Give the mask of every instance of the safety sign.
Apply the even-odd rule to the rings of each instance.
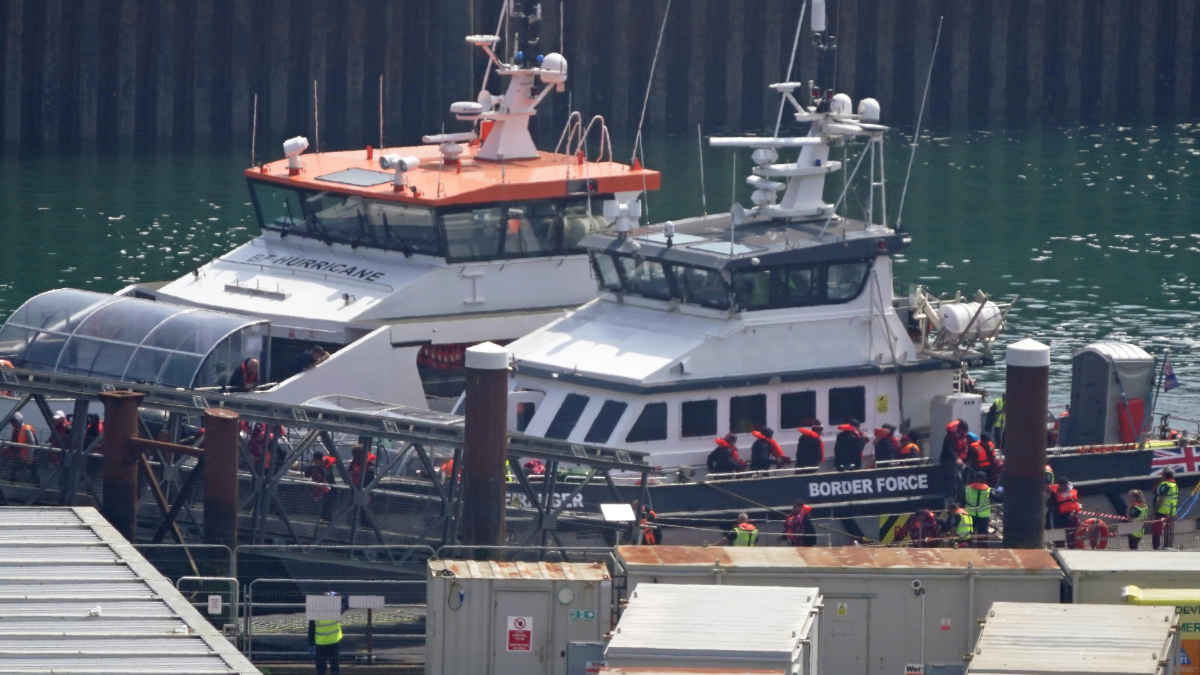
[[[531,651],[531,635],[533,618],[522,616],[507,616],[507,651]]]
[[[951,619],[947,618],[943,618],[941,621],[941,631],[951,631]]]
[[[837,616],[846,616],[848,613],[848,609],[846,603],[838,603],[837,612]]]

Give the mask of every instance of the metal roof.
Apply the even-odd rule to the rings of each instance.
[[[437,575],[446,570],[458,578],[489,579],[522,579],[603,581],[610,580],[607,568],[603,563],[500,562],[493,561],[454,560],[433,560],[429,562],[430,575]]]
[[[856,547],[718,547],[654,546],[621,546],[618,553],[631,570],[646,566],[711,567],[718,564],[722,567],[745,571],[783,568],[853,573],[858,570],[870,570],[877,573],[886,573],[893,570],[898,574],[906,574],[911,569],[932,570],[963,570],[969,567],[985,574],[987,570],[1020,571],[1033,574],[1039,573],[1060,574],[1059,566],[1046,550],[979,549],[868,548]]]
[[[1171,649],[1177,627],[1173,607],[1147,607],[1120,605],[1097,605],[996,602],[989,611],[967,670],[968,675],[1002,674],[1007,675],[1044,673],[1067,674],[1080,673],[1118,675],[1154,674],[1162,672],[1173,655]]]
[[[260,673],[206,619],[93,508],[0,508],[0,673],[112,674],[229,674],[256,675]]]
[[[1091,343],[1073,353],[1073,357],[1085,352],[1093,352],[1098,354],[1109,361],[1154,361],[1155,358],[1136,345],[1113,341]]]
[[[1059,550],[1054,553],[1062,563],[1063,570],[1069,574],[1083,572],[1150,572],[1183,573],[1200,579],[1200,552],[1166,551],[1144,550],[1132,551],[1063,550]]]
[[[792,663],[802,643],[807,640],[821,597],[818,589],[797,587],[649,584],[641,584],[630,594],[629,603],[604,654],[609,663],[622,658],[684,658],[692,660],[737,658],[747,660]]]
[[[787,671],[781,668],[773,668],[769,670],[762,670],[747,668],[739,668],[734,665],[728,665],[724,668],[652,668],[632,667],[624,668],[619,667],[606,667],[599,670],[600,675],[779,675]]]

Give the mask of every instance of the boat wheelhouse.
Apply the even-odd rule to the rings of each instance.
[[[659,173],[614,161],[603,118],[585,119],[573,112],[554,152],[538,151],[527,126],[541,100],[565,87],[568,63],[560,54],[537,55],[533,44],[497,53],[498,36],[473,35],[466,40],[484,50],[491,62],[477,101],[454,103],[450,112],[470,125],[470,131],[425,136],[421,146],[307,153],[307,139],[296,137],[283,144],[285,158],[245,170],[261,235],[172,282],[132,285],[123,294],[265,318],[272,328],[271,380],[282,384],[261,396],[297,402],[328,393],[358,394],[424,407],[426,396],[457,396],[465,347],[482,341],[510,342],[595,297],[582,240],[611,226],[602,216],[603,203],[611,200],[637,212],[639,194],[659,187]],[[341,358],[342,377],[305,378],[298,365],[312,345],[319,345]],[[364,388],[354,385],[379,368],[387,368],[390,385]],[[505,5],[509,20],[534,21]],[[488,79],[502,81],[502,93],[489,93]]]
[[[641,228],[598,233],[584,240],[601,293],[598,299],[510,345],[515,362],[510,383],[510,426],[535,436],[606,445],[649,453],[650,464],[667,467],[703,464],[716,436],[774,428],[776,441],[793,453],[802,426],[817,418],[825,423],[825,439],[832,442],[839,424],[856,421],[868,429],[890,424],[904,431],[929,432],[931,398],[956,391],[966,365],[991,361],[990,344],[1002,328],[1008,307],[980,298],[973,304],[960,297],[939,301],[918,288],[895,295],[891,256],[909,244],[912,237],[888,223],[883,175],[883,134],[877,102],[866,98],[855,115],[848,96],[812,89],[810,105],[801,106],[792,95],[799,83],[772,84],[796,110],[795,119],[810,126],[805,137],[711,138],[712,146],[752,148],[756,165],[748,179],[755,207]],[[858,219],[838,213],[847,191],[832,205],[823,200],[825,176],[843,166],[829,159],[829,145],[864,140],[850,183],[868,158],[869,192]],[[800,148],[795,161],[779,163],[779,149]]]

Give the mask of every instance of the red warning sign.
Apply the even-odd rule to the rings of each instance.
[[[947,618],[943,618],[941,621],[941,631],[951,631],[951,620]]]
[[[531,645],[532,617],[512,616],[507,616],[507,651],[531,651]]]

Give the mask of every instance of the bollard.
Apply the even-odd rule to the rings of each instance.
[[[1025,339],[1008,346],[1006,351],[1007,379],[1005,396],[1007,420],[1005,430],[1005,461],[1001,483],[1004,487],[1004,528],[1003,543],[1006,548],[1039,549],[1044,548],[1045,505],[1046,425],[1050,355],[1049,347],[1032,339]]]
[[[239,415],[234,411],[221,408],[210,408],[205,411],[203,420],[204,432],[203,452],[204,470],[204,524],[203,539],[205,544],[217,544],[235,548],[237,544],[238,518]]]
[[[140,452],[129,444],[129,440],[138,436],[138,407],[143,398],[143,394],[129,391],[101,392],[100,398],[104,406],[104,424],[102,488],[104,497],[101,510],[103,515],[115,529],[131,543],[137,543],[138,459]]]
[[[498,546],[505,544],[505,510],[507,446],[507,384],[509,353],[507,349],[489,342],[466,349],[465,429],[463,455],[463,496],[462,539],[465,545]]]

